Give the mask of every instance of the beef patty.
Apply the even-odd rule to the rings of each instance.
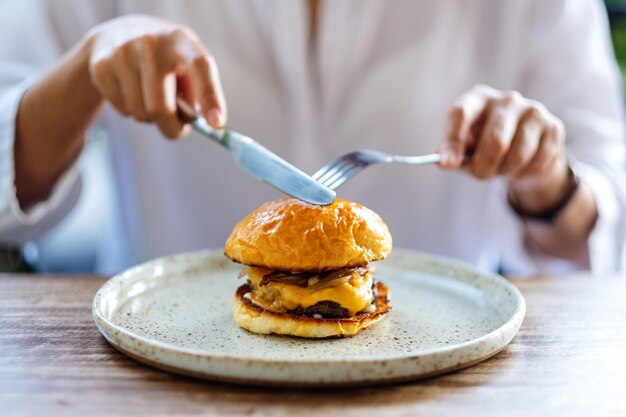
[[[311,317],[317,314],[327,318],[341,318],[348,317],[348,310],[337,303],[332,301],[321,301],[313,305],[305,308],[299,307],[295,309],[288,311],[288,313],[303,316],[307,316]]]

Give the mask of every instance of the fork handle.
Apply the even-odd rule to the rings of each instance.
[[[415,156],[393,156],[392,162],[394,162],[417,165],[428,164],[432,164],[440,162],[442,158],[441,154],[435,153],[430,154]]]

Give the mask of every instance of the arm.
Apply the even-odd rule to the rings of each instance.
[[[79,155],[83,142],[85,132],[96,116],[102,104],[102,98],[92,84],[87,71],[90,46],[89,42],[82,42],[63,58],[59,65],[26,92],[21,101],[17,114],[14,151],[15,186],[18,200],[23,208],[47,198],[53,186]]]
[[[216,65],[195,34],[187,28],[162,20],[146,16],[127,16],[112,20],[96,27],[47,74],[28,90],[21,101],[17,116],[14,152],[16,193],[21,206],[26,207],[45,198],[59,177],[72,163],[80,152],[85,132],[96,116],[103,102],[107,100],[120,112],[139,121],[155,123],[166,137],[176,138],[188,131],[176,115],[175,94],[183,94],[187,100],[200,107],[211,124],[218,128],[224,123],[226,110]]]

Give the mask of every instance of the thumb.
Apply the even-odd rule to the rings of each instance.
[[[464,161],[465,149],[465,144],[460,141],[446,141],[437,151],[441,156],[440,166],[446,169],[455,169],[460,168]]]
[[[483,86],[477,86],[457,100],[451,107],[448,113],[446,121],[446,136],[440,149],[441,159],[440,166],[447,169],[455,169],[459,168],[463,165],[468,146],[470,145],[472,134],[472,127],[479,119],[487,103],[487,95]]]

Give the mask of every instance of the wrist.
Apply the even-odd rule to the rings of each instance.
[[[511,180],[509,183],[509,200],[514,200],[516,208],[521,211],[529,213],[541,213],[551,209],[559,203],[570,187],[572,180],[570,172],[570,168],[567,161],[564,157],[558,159],[552,166],[549,172],[542,176],[529,179]]]
[[[90,63],[94,42],[95,44],[95,35],[92,32],[83,38],[70,52],[67,60],[68,68],[68,74],[70,82],[68,87],[75,89],[74,93],[80,94],[86,103],[99,103],[103,101],[103,98],[93,83],[90,72]]]
[[[509,187],[507,195],[507,199],[512,210],[520,217],[525,220],[533,220],[545,223],[552,224],[558,218],[562,217],[560,212],[567,211],[566,208],[571,205],[572,200],[576,200],[576,196],[580,187],[580,180],[570,165],[566,163],[566,177],[564,186],[560,186],[560,190],[555,191],[549,200],[541,200],[541,206],[536,206],[532,209],[521,205],[518,198]],[[541,190],[544,192],[550,192],[550,188],[548,187]],[[545,202],[552,200],[549,205]]]

